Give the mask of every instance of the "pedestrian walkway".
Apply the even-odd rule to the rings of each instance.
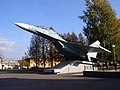
[[[52,75],[48,75],[34,74],[0,74],[0,90],[119,90],[120,88],[120,84],[119,86],[120,81],[119,79],[115,79],[107,78],[109,79],[103,78],[98,78],[86,77],[73,75],[69,74],[59,75],[56,74]]]

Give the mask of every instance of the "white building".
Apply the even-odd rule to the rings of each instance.
[[[0,65],[0,69],[13,69],[16,65],[20,65],[19,64],[17,60],[4,60],[2,61],[1,59]]]

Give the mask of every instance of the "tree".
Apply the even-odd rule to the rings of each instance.
[[[78,42],[80,45],[85,45],[86,43],[85,38],[84,38],[82,33],[79,33]]]
[[[69,31],[67,34],[62,34],[64,35],[60,34],[60,36],[66,40],[66,41],[71,42],[77,43],[78,38],[76,34],[73,32],[72,31],[72,35]]]
[[[77,43],[78,39],[76,34],[73,32],[72,32],[71,36],[71,40],[69,41],[76,43]]]
[[[29,61],[25,60],[18,60],[18,63],[22,66],[27,66],[28,68],[29,64]]]
[[[83,11],[84,15],[83,16],[79,16],[79,18],[81,18],[86,24],[83,29],[84,33],[87,38],[89,42],[89,44],[95,42],[93,41],[99,40],[101,43],[101,45],[107,48],[112,51],[112,44],[118,44],[118,37],[115,35],[117,35],[119,31],[119,27],[118,18],[117,20],[116,15],[112,8],[107,0],[86,0],[86,10]],[[107,55],[103,54],[105,55],[102,55],[102,58],[106,59]]]
[[[48,51],[48,45],[49,41],[46,39],[41,37],[41,41],[42,39],[41,44],[41,52],[42,56],[41,54],[41,59],[43,63],[45,69],[46,64],[46,60],[49,58],[47,58],[48,54],[47,49]]]
[[[67,34],[66,40],[69,42],[71,42],[71,35],[69,31]]]
[[[0,58],[4,59],[3,53],[1,51],[0,54]]]
[[[117,61],[118,59],[120,64],[120,19],[118,19],[119,25],[119,30],[117,34],[116,35],[116,39],[115,42],[116,40],[115,46],[116,44],[115,51],[116,55],[115,56]]]
[[[30,56],[35,59],[36,64],[36,68],[39,64],[39,61],[42,55],[41,54],[41,50],[42,38],[41,37],[34,34],[31,39],[30,45],[29,56]]]
[[[52,42],[48,42],[48,49],[47,54],[49,55],[47,55],[49,60],[51,63],[51,68],[53,66],[53,62],[59,59],[60,59],[59,56],[60,55],[58,51],[55,46],[54,46]]]

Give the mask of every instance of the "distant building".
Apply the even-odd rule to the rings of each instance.
[[[29,67],[30,68],[37,66],[36,65],[36,63],[34,59],[29,57],[25,59],[18,62],[22,62],[18,64],[20,64],[20,65]],[[51,68],[52,66],[51,65],[51,61],[47,60],[45,60],[45,68]],[[38,64],[38,67],[43,68],[44,68],[44,61],[42,60],[40,60]],[[60,60],[53,60],[53,66],[54,66],[60,63]]]
[[[16,60],[3,60],[1,63],[1,69],[13,69],[14,67],[19,65],[18,61]]]

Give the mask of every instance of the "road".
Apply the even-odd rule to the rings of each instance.
[[[120,90],[120,79],[114,78],[96,78],[84,77],[80,75],[72,75],[68,74],[60,75],[50,75],[34,74],[16,74],[18,73],[14,74],[15,73],[10,74],[10,73],[7,74],[3,73],[5,74],[0,74],[0,90]]]

